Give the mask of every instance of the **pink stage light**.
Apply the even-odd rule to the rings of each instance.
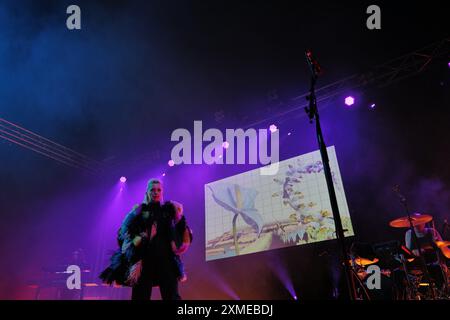
[[[169,160],[168,163],[169,166],[172,167],[175,165],[175,164],[173,160]]]
[[[121,184],[122,183],[125,183],[127,180],[128,179],[124,176],[123,175],[120,179]]]
[[[271,125],[270,125],[269,129],[272,133],[276,132],[278,128],[277,127],[277,126],[273,124]]]
[[[345,104],[348,106],[350,106],[354,104],[355,102],[355,101],[354,97],[350,96],[349,96],[345,98]]]

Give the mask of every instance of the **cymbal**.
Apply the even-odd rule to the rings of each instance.
[[[431,215],[423,214],[419,213],[415,213],[411,215],[411,218],[413,226],[415,226],[426,223],[430,222],[433,219]],[[408,217],[406,216],[404,217],[398,218],[394,220],[393,220],[388,224],[392,227],[397,228],[406,228],[410,227],[410,223]]]
[[[435,242],[438,247],[441,251],[444,256],[448,259],[450,259],[450,241],[437,241]]]
[[[450,241],[437,241],[435,242],[438,247],[439,248],[446,247],[450,246]]]
[[[374,258],[373,260],[357,257],[359,258],[355,258],[355,263],[360,266],[365,266],[373,264],[378,262],[379,260],[378,258]]]

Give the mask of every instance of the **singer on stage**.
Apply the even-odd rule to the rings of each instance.
[[[147,191],[143,203],[136,206],[125,218],[119,231],[118,238],[120,248],[111,259],[111,264],[100,276],[106,284],[114,282],[132,287],[132,300],[150,300],[153,286],[159,286],[162,300],[181,300],[178,290],[178,281],[184,277],[184,268],[179,256],[179,246],[174,246],[174,242],[180,244],[179,237],[186,239],[183,253],[192,239],[190,231],[183,216],[183,231],[178,223],[180,204],[175,205],[169,201],[162,204],[163,198],[163,183],[157,179],[151,179],[148,183]],[[191,237],[184,236],[187,232]]]

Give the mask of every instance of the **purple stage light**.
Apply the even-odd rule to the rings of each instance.
[[[123,175],[120,179],[121,184],[122,183],[125,183],[127,180],[128,179],[124,176]]]
[[[377,104],[373,103],[368,107],[371,109],[375,109],[376,105]]]
[[[229,146],[229,142],[225,141],[222,143],[223,148],[227,149]]]
[[[168,165],[171,167],[173,167],[175,164],[173,160],[172,159],[168,161]]]
[[[163,173],[162,176],[165,177],[166,173]]]
[[[269,129],[272,133],[276,132],[278,128],[277,127],[277,126],[273,124],[271,125],[270,125]]]
[[[345,98],[345,103],[348,107],[349,106],[353,105],[355,101],[354,97],[350,96],[349,96]]]
[[[289,293],[293,299],[296,299],[296,294],[291,277],[290,277],[284,264],[280,263],[279,261],[273,260],[269,265],[270,268],[284,286]]]
[[[286,135],[290,136],[291,134],[291,132],[287,132],[289,133]]]

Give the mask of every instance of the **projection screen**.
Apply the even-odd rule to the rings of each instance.
[[[335,227],[319,150],[309,153],[279,162],[279,169],[276,175],[261,175],[259,169],[249,171],[206,184],[205,191],[206,261],[286,247],[306,244],[321,241],[335,239]],[[346,237],[354,235],[353,229],[336,156],[335,147],[331,146],[328,150],[333,179],[340,213]]]

